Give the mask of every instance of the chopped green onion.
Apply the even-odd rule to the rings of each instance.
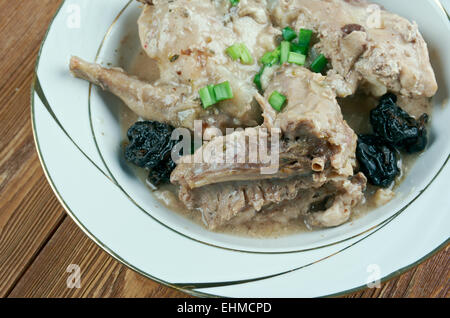
[[[254,78],[254,81],[253,81],[256,86],[260,91],[262,90],[262,86],[261,79],[262,73],[260,72],[261,73],[257,73]]]
[[[279,57],[281,53],[281,45],[277,47],[273,52],[277,57]]]
[[[282,33],[284,40],[289,41],[289,42],[297,38],[296,32],[291,28],[289,27],[287,27],[282,30]]]
[[[293,52],[290,52],[289,54],[288,61],[289,63],[293,63],[299,65],[304,65],[306,61],[306,57],[305,55]]]
[[[240,0],[230,0],[230,2],[232,6],[237,6],[235,5],[239,4]]]
[[[241,61],[242,64],[249,65],[253,64],[253,59],[250,52],[246,46],[245,44],[240,44],[240,49],[241,53],[240,57]]]
[[[226,53],[235,61],[241,57],[242,53],[241,46],[237,44],[234,44],[226,49]]]
[[[291,43],[291,52],[293,52],[301,54],[306,56],[308,55],[309,47],[305,46],[301,46],[296,43]]]
[[[309,47],[313,33],[313,31],[311,30],[305,29],[301,29],[299,33],[299,36],[298,45],[304,47]]]
[[[326,57],[322,54],[318,56],[311,65],[311,69],[312,71],[317,73],[321,73],[328,63],[328,61]]]
[[[312,30],[305,29],[301,29],[299,33],[299,37],[298,41],[299,42],[292,45],[291,51],[302,54],[306,56],[308,56],[311,39],[313,34]]]
[[[265,53],[261,60],[261,63],[266,66],[271,66],[277,63],[278,63],[280,54],[278,50],[279,49],[273,50],[275,51]]]
[[[214,91],[214,85],[208,85],[208,86],[201,88],[199,91],[200,98],[202,102],[203,106],[204,110],[205,109],[217,103],[217,102]]]
[[[275,56],[274,58],[273,52],[269,52],[265,53],[261,59],[261,63],[264,65],[269,65],[273,63]]]
[[[264,64],[263,66],[260,70],[260,72],[255,75],[254,80],[255,81],[253,81],[257,88],[261,91],[262,91],[262,88],[261,77],[264,72],[265,68]]]
[[[285,104],[287,99],[286,96],[285,96],[281,94],[277,91],[274,91],[271,95],[269,99],[269,103],[273,108],[279,112],[280,112]]]
[[[253,59],[250,52],[246,46],[245,44],[235,44],[226,49],[226,53],[235,61],[240,58],[242,64],[250,65],[253,64]]]
[[[230,83],[227,81],[225,82],[214,86],[214,89],[215,97],[218,103],[219,102],[225,100],[230,99],[234,97]]]
[[[290,42],[286,41],[282,41],[281,44],[280,62],[280,64],[284,64],[288,59],[290,51]]]

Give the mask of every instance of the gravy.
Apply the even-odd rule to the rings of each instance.
[[[312,230],[306,226],[301,218],[298,222],[292,221],[287,224],[270,221],[263,223],[254,223],[226,226],[216,231],[238,236],[261,238],[268,237],[274,238]],[[369,185],[365,193],[366,199],[364,203],[354,208],[350,222],[359,218],[392,199],[395,194],[395,190],[405,178],[418,156],[403,154],[400,162],[401,174],[390,189],[385,190]],[[361,94],[343,99],[338,99],[345,119],[357,134],[373,133],[369,121],[370,110],[377,106],[377,99]],[[178,198],[178,190],[176,186],[170,184],[162,186],[156,191],[149,190],[159,202],[171,210],[200,225],[204,225],[201,212],[188,210]],[[148,58],[142,50],[136,56],[128,72],[148,82],[155,82],[159,77],[159,71],[156,62]],[[431,105],[429,99],[415,100],[399,98],[399,105],[414,116],[419,116],[426,111],[430,115]],[[126,134],[129,127],[133,125],[139,118],[126,106],[121,114],[121,124],[123,140],[127,140]],[[133,166],[136,175],[145,185],[148,172]]]

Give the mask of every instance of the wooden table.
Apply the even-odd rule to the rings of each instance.
[[[116,261],[92,242],[65,213],[46,180],[35,150],[30,120],[30,89],[37,52],[46,30],[61,0],[30,0],[12,1],[0,0],[0,184],[0,296],[7,297],[184,297],[184,294],[156,283],[134,272]],[[419,266],[383,284],[381,288],[362,291],[348,297],[449,297],[449,246]],[[66,270],[70,264],[78,264],[81,269],[81,288],[68,289],[66,284],[69,274]]]

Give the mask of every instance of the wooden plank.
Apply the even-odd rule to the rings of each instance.
[[[173,289],[167,288],[140,275],[118,262],[102,250],[81,231],[71,219],[67,218],[60,227],[13,290],[9,297],[185,297],[184,294]],[[79,265],[81,275],[80,288],[67,288],[67,280],[71,274],[66,271],[71,264]]]
[[[0,75],[0,127],[0,203],[0,296],[7,295],[48,239],[59,225],[64,217],[64,213],[46,181],[34,147],[30,118],[30,88],[36,55],[42,38],[54,12],[58,6],[59,1],[45,0],[47,1],[0,1]]]

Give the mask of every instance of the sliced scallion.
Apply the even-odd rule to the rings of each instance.
[[[208,85],[208,86],[201,88],[199,91],[200,98],[202,102],[203,108],[205,109],[217,103],[217,102],[214,91],[214,85]]]
[[[269,65],[273,63],[274,59],[274,57],[273,52],[269,52],[265,53],[261,59],[261,63],[264,65]]]
[[[240,58],[242,53],[241,50],[241,46],[237,44],[234,44],[226,49],[226,53],[235,61]]]
[[[225,100],[230,99],[234,97],[230,83],[227,81],[225,82],[214,86],[214,91],[215,97],[218,103],[219,102]]]
[[[253,59],[250,52],[245,44],[234,44],[226,49],[226,53],[235,61],[239,59],[240,59],[242,64],[250,65],[253,64]]]
[[[300,53],[307,56],[309,52],[310,43],[314,31],[306,29],[301,29],[299,33],[299,37],[298,41],[299,42],[294,44],[291,50],[297,53]]]
[[[241,0],[230,0],[231,5],[234,6],[238,5],[240,1]]]
[[[317,73],[321,73],[328,63],[328,61],[326,57],[322,54],[318,56],[311,65],[311,69],[312,71]]]
[[[298,45],[304,47],[309,47],[313,33],[313,31],[308,29],[301,29],[299,33]]]
[[[284,106],[286,102],[287,98],[283,95],[277,91],[274,91],[271,95],[269,99],[269,103],[276,111],[280,112]]]
[[[287,27],[282,30],[282,35],[284,39],[285,40],[290,42],[296,38],[297,38],[296,32],[291,28],[289,27]]]
[[[305,55],[293,52],[290,52],[289,55],[288,59],[288,63],[293,63],[301,66],[305,64],[306,60],[306,56]]]
[[[296,43],[291,43],[291,52],[293,52],[301,54],[306,56],[308,55],[309,47],[305,46],[301,46]]]
[[[261,60],[261,63],[266,66],[271,66],[277,63],[278,63],[280,54],[278,50],[279,49],[275,50],[274,51],[265,53]]]
[[[241,63],[246,65],[250,65],[253,64],[253,59],[250,52],[246,46],[245,44],[239,44],[240,48],[241,56],[240,54]]]
[[[254,80],[255,81],[253,81],[257,88],[261,91],[262,91],[262,88],[261,77],[265,69],[265,68],[264,64],[263,66],[260,70],[260,72],[255,75]]]
[[[282,41],[281,44],[280,62],[280,64],[283,64],[288,61],[288,59],[290,51],[290,47],[291,43],[287,41]]]

